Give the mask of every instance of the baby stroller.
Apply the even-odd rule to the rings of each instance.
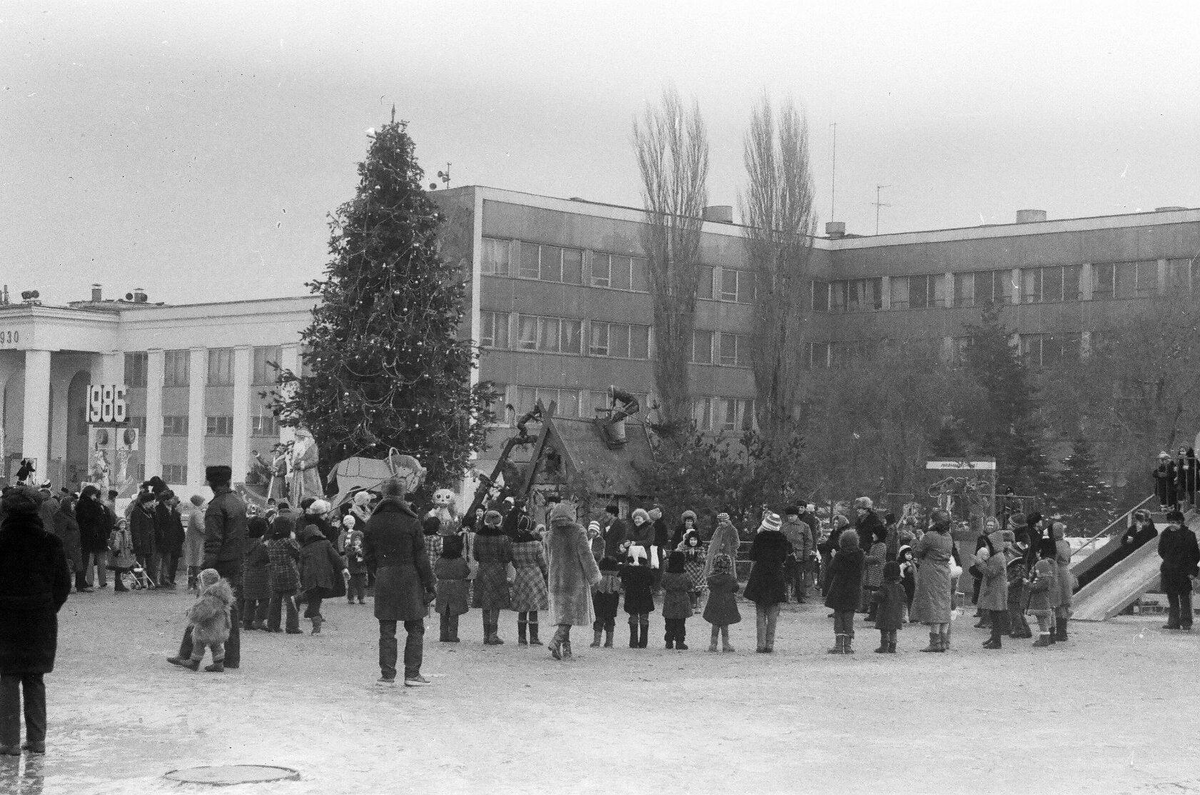
[[[144,567],[139,563],[135,562],[131,568],[121,573],[120,576],[124,585],[131,590],[140,590],[152,588],[156,586],[146,572]]]

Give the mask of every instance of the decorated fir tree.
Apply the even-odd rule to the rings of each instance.
[[[1090,445],[1086,438],[1080,435],[1074,439],[1071,453],[1062,462],[1063,468],[1055,477],[1056,492],[1055,509],[1063,514],[1064,519],[1073,532],[1090,534],[1099,531],[1111,520],[1114,508],[1114,496],[1111,487],[1103,481]]]
[[[471,369],[477,365],[478,349],[463,333],[467,276],[458,265],[444,260],[439,251],[439,228],[444,220],[422,188],[423,172],[415,160],[413,141],[393,115],[393,121],[373,134],[366,160],[358,165],[359,183],[355,197],[338,209],[331,219],[330,260],[323,277],[307,285],[321,299],[303,336],[303,375],[284,371],[274,405],[283,423],[311,429],[326,467],[350,456],[385,458],[391,448],[417,457],[427,469],[426,488],[453,487],[465,473],[471,454],[483,448],[487,424],[495,418],[487,407],[496,396],[490,384],[470,385]]]

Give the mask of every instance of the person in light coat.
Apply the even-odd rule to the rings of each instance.
[[[203,562],[205,533],[205,502],[202,496],[194,495],[189,499],[190,507],[187,512],[185,522],[185,536],[183,553],[188,579],[187,585],[188,589],[198,589],[198,576]]]
[[[551,512],[547,541],[548,581],[550,612],[557,629],[549,648],[554,659],[571,660],[570,631],[572,626],[588,626],[593,624],[591,586],[600,582],[601,574],[582,527],[576,523],[576,507],[565,501],[556,504]]]

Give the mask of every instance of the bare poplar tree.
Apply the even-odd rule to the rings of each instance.
[[[814,208],[806,121],[790,102],[779,112],[777,121],[769,98],[764,97],[754,114],[744,144],[744,158],[750,185],[740,201],[749,258],[756,276],[751,359],[757,394],[755,408],[760,430],[769,440],[788,428],[797,405],[803,361],[804,278],[807,273],[817,220]]]
[[[642,231],[642,245],[649,262],[651,292],[654,304],[655,353],[654,366],[661,421],[668,435],[688,423],[691,413],[688,373],[700,269],[699,250],[703,214],[707,201],[708,143],[705,125],[696,102],[687,110],[675,88],[668,88],[658,106],[648,105],[643,119],[634,123],[633,140],[642,182],[646,221]]]

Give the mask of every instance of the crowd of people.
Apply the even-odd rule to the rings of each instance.
[[[648,647],[652,615],[661,612],[665,648],[688,651],[688,621],[698,615],[710,626],[708,652],[733,652],[728,628],[742,620],[738,593],[755,606],[757,653],[773,653],[780,606],[791,600],[804,604],[818,589],[833,625],[832,654],[853,655],[857,620],[880,632],[879,654],[898,653],[898,632],[911,623],[926,625],[930,640],[922,652],[950,651],[952,620],[970,591],[985,649],[1001,649],[1005,638],[1033,638],[1029,617],[1037,624],[1036,649],[1067,641],[1074,583],[1066,524],[1058,518],[1017,512],[987,519],[970,552],[946,511],[905,510],[899,520],[863,496],[823,520],[812,505],[788,506],[779,513],[764,506],[752,532],[739,532],[728,513],[718,513],[710,524],[686,509],[672,527],[658,505],[624,512],[614,504],[595,517],[579,517],[573,503],[551,499],[535,511],[510,498],[480,508],[461,520],[436,509],[418,515],[401,480],[388,480],[376,491],[357,491],[339,505],[307,497],[297,506],[272,499],[262,511],[232,490],[230,467],[212,465],[205,472],[212,499],[193,496],[185,506],[159,477],[150,479],[125,509],[90,485],[77,494],[20,486],[6,489],[0,503],[0,754],[43,751],[45,740],[45,674],[53,671],[58,613],[73,587],[79,594],[106,587],[110,571],[115,591],[173,589],[181,572],[194,594],[179,649],[168,661],[184,669],[218,672],[240,668],[242,632],[300,633],[300,607],[314,635],[322,633],[324,600],[344,597],[349,605],[365,605],[370,595],[379,628],[379,685],[429,685],[422,673],[425,618],[437,613],[441,643],[459,643],[460,620],[473,609],[480,611],[483,645],[503,646],[503,615],[515,612],[518,646],[542,646],[541,625],[546,617],[555,631],[546,644],[554,660],[572,660],[571,629],[590,626],[593,647],[613,648],[617,617],[625,612],[631,650]],[[1171,602],[1167,629],[1190,630],[1200,549],[1181,512],[1170,509],[1161,535],[1147,511],[1139,511],[1121,540],[1119,557],[1158,537],[1163,589]],[[19,745],[22,695],[27,741]],[[406,634],[402,659],[396,634],[401,624]]]

